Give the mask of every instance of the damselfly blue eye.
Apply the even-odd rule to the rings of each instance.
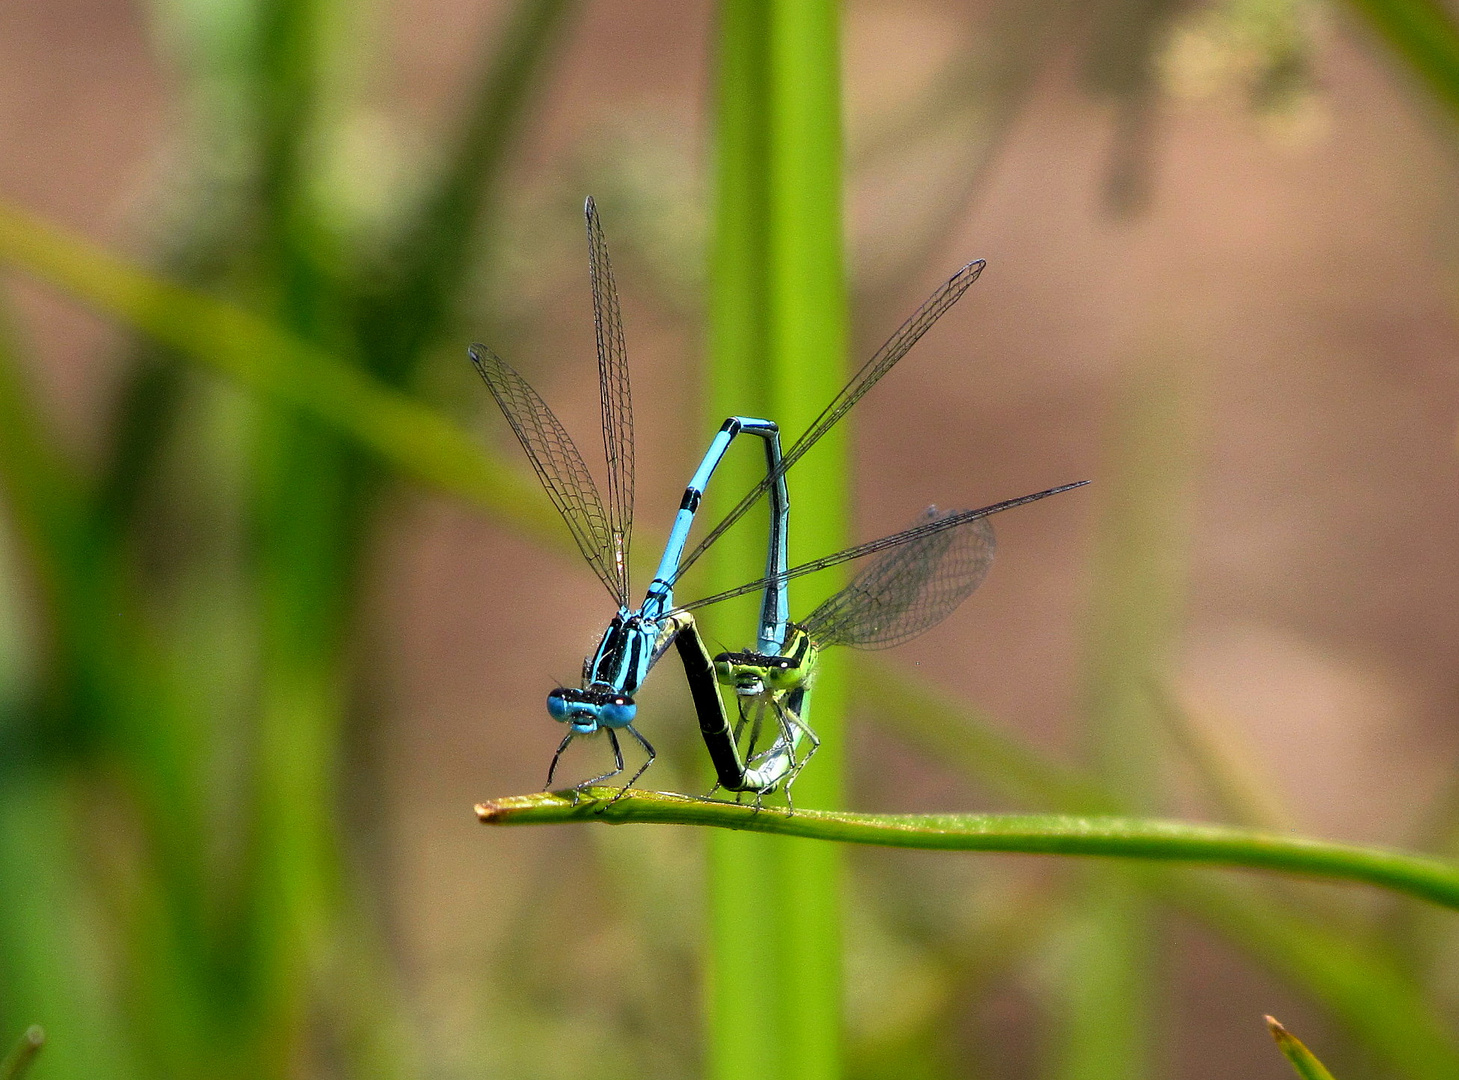
[[[632,722],[636,714],[636,704],[632,699],[623,696],[619,696],[608,700],[599,707],[599,717],[601,722],[608,727],[622,727]]]

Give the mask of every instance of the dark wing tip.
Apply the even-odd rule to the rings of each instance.
[[[596,204],[593,195],[588,195],[585,200],[584,209],[585,217],[592,220],[596,215]]]

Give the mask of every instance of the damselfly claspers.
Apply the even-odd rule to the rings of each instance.
[[[787,571],[788,498],[785,473],[848,412],[964,293],[985,267],[981,260],[967,264],[935,291],[831,401],[806,431],[782,453],[778,426],[771,420],[737,416],[725,420],[687,486],[656,572],[639,607],[631,607],[629,560],[633,512],[634,466],[632,408],[621,314],[609,255],[594,201],[589,197],[585,206],[599,373],[608,498],[606,506],[572,438],[529,384],[485,345],[472,345],[469,355],[523,447],[543,487],[563,517],[582,554],[618,606],[595,652],[584,660],[581,687],[557,687],[547,697],[548,715],[570,726],[549,766],[548,787],[562,754],[575,737],[606,730],[614,755],[615,769],[577,786],[587,787],[622,773],[625,764],[616,732],[624,730],[642,746],[648,757],[623,790],[636,781],[653,761],[656,751],[633,725],[636,714],[635,694],[649,671],[692,619],[687,609],[674,607],[673,588],[678,579],[722,534],[768,493],[771,506],[765,579],[733,594],[763,590],[757,648],[764,655],[780,654],[788,638],[787,582],[797,571]],[[704,491],[733,440],[742,432],[763,440],[767,473],[687,556],[683,552]]]

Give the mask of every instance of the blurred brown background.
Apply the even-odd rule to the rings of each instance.
[[[1404,844],[1423,834],[1459,753],[1459,554],[1456,173],[1452,133],[1342,9],[1300,6],[1305,68],[1279,96],[1252,95],[1252,71],[1267,61],[1228,13],[1194,6],[1170,12],[1155,82],[1134,92],[1091,77],[1083,10],[857,0],[844,11],[855,356],[867,355],[936,282],[970,256],[990,264],[974,291],[856,411],[857,538],[898,529],[927,504],[972,506],[1086,476],[1095,486],[1000,518],[1000,556],[987,585],[947,623],[890,655],[1043,745],[1076,759],[1089,570],[1118,406],[1154,371],[1175,382],[1189,418],[1183,521],[1189,558],[1173,692],[1269,785],[1300,830],[1337,839]],[[388,801],[361,809],[395,947],[440,1075],[474,1075],[484,1059],[505,1075],[564,1075],[591,1061],[613,1074],[691,1073],[667,1046],[664,1063],[603,1059],[598,1026],[611,1024],[592,987],[648,977],[587,864],[651,860],[686,883],[677,903],[694,903],[695,841],[482,831],[469,811],[480,798],[537,788],[558,735],[541,708],[546,689],[573,676],[607,612],[592,575],[433,496],[402,490],[378,552],[366,693],[390,719],[373,749],[387,765]],[[701,345],[709,6],[605,0],[577,15],[512,166],[503,257],[482,273],[480,338],[499,341],[582,441],[593,433],[592,337],[575,205],[596,193],[616,250],[638,406],[639,522],[663,530],[707,422],[694,398]],[[166,39],[144,5],[76,0],[9,0],[0,13],[0,193],[110,246],[146,258],[164,246],[178,169],[177,95],[188,42]],[[356,10],[358,54],[340,79],[362,81],[359,112],[339,125],[341,190],[365,207],[428,148],[462,88],[478,37],[500,14],[495,4],[418,0]],[[1255,1024],[1264,1010],[1303,1020],[1305,1008],[1204,934],[1178,923],[1168,928],[1173,1076],[1283,1076]],[[115,331],[56,294],[16,278],[11,287],[47,403],[82,458],[93,451],[120,353]],[[977,809],[1001,804],[872,724],[855,732],[853,805],[869,810]],[[993,889],[1053,872],[1034,861],[854,853],[858,872],[877,880],[913,864]],[[583,994],[556,1027],[506,1029],[511,971],[537,962]],[[1030,972],[1012,978],[964,1014],[970,1039],[997,1047],[1002,1032],[1028,1036]],[[917,965],[892,947],[869,948],[867,962],[852,961],[852,1008],[869,994],[916,995]],[[644,694],[647,737],[674,745],[687,695],[662,672]],[[480,389],[448,375],[436,390],[516,461]],[[983,1050],[980,1076],[1033,1075],[1020,1052]],[[567,759],[570,772],[596,772],[598,746]],[[696,1007],[678,997],[674,1022],[693,1027]]]

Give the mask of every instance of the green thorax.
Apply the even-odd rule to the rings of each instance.
[[[794,624],[789,624],[787,640],[779,653],[771,655],[750,651],[721,653],[713,659],[717,678],[722,685],[734,688],[739,695],[753,695],[767,692],[784,693],[809,684],[814,672],[819,651],[804,630]]]

